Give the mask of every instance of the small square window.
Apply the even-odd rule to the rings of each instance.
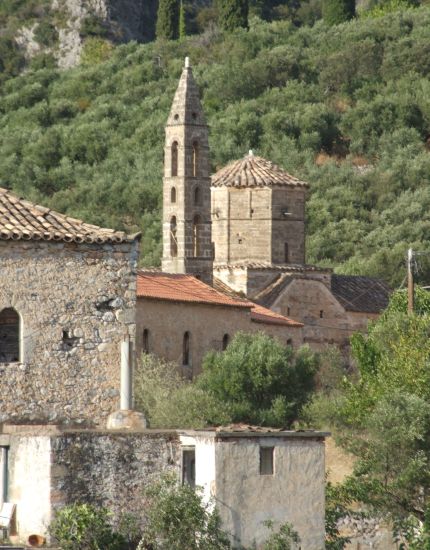
[[[260,447],[260,475],[274,475],[274,447]]]

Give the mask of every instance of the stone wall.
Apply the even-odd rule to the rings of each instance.
[[[26,541],[30,534],[48,535],[49,524],[58,509],[71,503],[88,503],[108,508],[113,514],[113,521],[117,522],[126,512],[143,522],[145,505],[144,489],[162,474],[169,471],[180,472],[180,450],[179,437],[176,432],[147,431],[134,433],[61,430],[53,426],[42,426],[26,427],[6,426],[4,435],[0,435],[0,446],[7,445],[9,470],[8,500],[16,504],[16,520],[12,532],[15,541]]]
[[[158,300],[145,298],[137,298],[137,330],[136,343],[138,354],[142,351],[143,330],[149,330],[148,338],[149,352],[182,366],[183,338],[186,331],[190,332],[190,363],[189,368],[184,368],[184,375],[190,376],[200,373],[203,357],[211,350],[221,351],[224,334],[228,334],[230,340],[234,337],[235,333],[240,331],[249,332],[263,332],[279,339],[284,345],[291,339],[293,345],[301,346],[302,338],[301,328],[275,325],[251,321],[249,308],[240,308]]]
[[[124,334],[128,333],[133,341],[135,334],[136,277],[135,269],[138,251],[138,242],[111,245],[81,244],[38,241],[0,241],[0,309],[13,308],[19,313],[21,321],[21,361],[12,363],[0,363],[0,423],[10,419],[16,422],[46,422],[73,421],[81,423],[103,424],[108,414],[119,407],[120,359],[120,343]]]

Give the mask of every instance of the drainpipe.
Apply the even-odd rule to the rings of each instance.
[[[130,358],[130,339],[128,335],[126,335],[121,342],[121,377],[120,400],[120,410],[132,410],[132,366]]]
[[[8,447],[0,447],[0,507],[3,502],[7,502],[8,496]]]

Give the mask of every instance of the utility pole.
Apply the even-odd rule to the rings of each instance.
[[[407,264],[407,268],[408,290],[408,314],[411,315],[414,310],[414,282],[412,265],[413,257],[413,252],[412,248],[408,248]]]

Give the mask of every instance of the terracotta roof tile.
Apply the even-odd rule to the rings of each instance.
[[[301,323],[290,319],[236,295],[233,291],[225,292],[224,287],[228,288],[219,279],[214,279],[214,288],[190,275],[184,274],[172,274],[161,272],[143,270],[138,273],[137,282],[137,297],[171,301],[247,308],[251,310],[251,320],[256,322],[294,327],[302,327]]]
[[[247,301],[233,298],[218,291],[191,275],[146,271],[139,271],[137,281],[137,297],[184,302],[199,303],[225,306],[240,307],[249,309],[254,305]]]
[[[88,224],[80,220],[61,214],[18,197],[4,188],[0,188],[0,240],[34,240],[57,241],[84,243],[113,243],[130,242],[138,238],[140,234],[128,235],[124,232]]]
[[[264,187],[283,186],[308,187],[308,184],[291,175],[273,163],[259,156],[254,156],[251,152],[243,158],[232,162],[218,171],[212,176],[211,181],[212,186],[217,187],[225,186],[228,187]]]

